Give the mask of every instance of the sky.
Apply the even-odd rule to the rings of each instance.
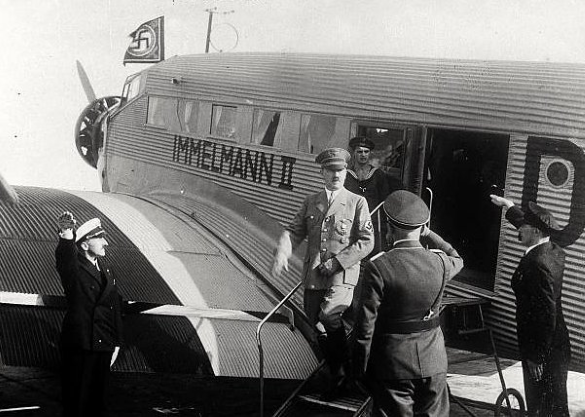
[[[79,158],[74,141],[74,127],[79,114],[88,103],[77,74],[76,59],[84,66],[97,96],[120,95],[125,77],[147,68],[150,64],[121,64],[130,41],[129,34],[143,22],[165,15],[165,56],[204,53],[208,19],[207,9],[216,8],[213,20],[211,53],[222,53],[255,51],[331,53],[444,58],[585,63],[585,2],[568,0],[372,0],[363,2],[351,0],[0,0],[3,22],[0,26],[0,50],[3,54],[0,70],[0,173],[12,184],[83,190],[99,190],[100,186],[96,171]]]

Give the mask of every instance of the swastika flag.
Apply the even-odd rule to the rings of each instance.
[[[142,24],[133,32],[129,36],[133,38],[125,54],[123,64],[130,63],[156,63],[164,60],[164,15]]]

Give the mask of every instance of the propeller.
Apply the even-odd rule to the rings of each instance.
[[[4,179],[2,175],[0,175],[0,201],[3,201],[11,205],[15,205],[19,203],[19,199],[18,195],[12,186]]]
[[[75,139],[76,147],[81,157],[92,167],[97,168],[98,154],[99,149],[103,146],[103,134],[101,126],[107,115],[121,103],[121,96],[109,96],[97,98],[86,73],[81,63],[76,61],[79,76],[83,89],[88,100],[89,104],[81,113],[76,123],[75,130]]]
[[[92,86],[86,73],[80,61],[76,60],[77,69],[78,73],[82,86],[87,98],[90,103],[96,100],[96,96]]]

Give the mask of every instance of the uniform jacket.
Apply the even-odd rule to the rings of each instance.
[[[307,250],[305,255],[302,275],[304,284],[306,289],[327,289],[336,284],[357,285],[360,273],[360,261],[370,253],[373,248],[374,238],[372,225],[367,203],[365,198],[354,194],[342,187],[329,208],[325,190],[307,197],[287,229],[290,234],[293,249],[297,247],[304,239],[308,238]],[[337,259],[342,269],[328,278],[323,277],[317,270],[318,265],[333,257]]]
[[[78,250],[74,241],[60,238],[56,251],[56,266],[59,273],[67,302],[67,310],[63,322],[61,340],[64,347],[75,348],[92,351],[113,351],[115,346],[120,346],[122,338],[121,300],[115,284],[115,280],[110,270],[102,263],[98,261],[101,272]]]
[[[565,253],[556,243],[546,242],[536,246],[522,258],[512,278],[511,284],[516,297],[516,313],[518,342],[520,353],[523,359],[528,359],[537,363],[545,362],[553,349],[570,350],[569,334],[564,319],[561,302],[561,294]],[[506,212],[506,217],[516,228],[520,225],[519,220],[523,217],[520,209],[514,206]]]
[[[440,251],[434,251],[424,248],[419,241],[406,240],[397,242],[391,250],[373,258],[366,264],[355,328],[354,365],[357,376],[363,375],[366,370],[380,379],[415,379],[432,376],[447,370],[447,359],[441,327],[404,334],[393,333],[391,327],[393,323],[406,321],[411,322],[421,321],[435,302],[443,284],[443,277],[447,282],[463,268],[463,261],[457,252],[446,242],[435,233],[431,232],[426,238],[430,247]]]

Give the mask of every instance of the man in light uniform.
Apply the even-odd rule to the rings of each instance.
[[[304,309],[310,321],[321,335],[319,339],[326,360],[333,376],[332,392],[343,378],[343,367],[348,358],[346,334],[342,315],[352,303],[354,289],[358,281],[360,273],[360,261],[368,255],[373,248],[374,240],[372,225],[367,203],[364,197],[353,194],[344,188],[346,169],[350,156],[346,150],[339,148],[329,148],[320,153],[315,159],[320,166],[325,185],[325,189],[306,198],[292,221],[281,236],[275,255],[272,271],[277,276],[284,270],[288,270],[288,261],[293,251],[304,239],[308,238],[307,250],[305,254],[302,276],[305,289],[304,296]]]

